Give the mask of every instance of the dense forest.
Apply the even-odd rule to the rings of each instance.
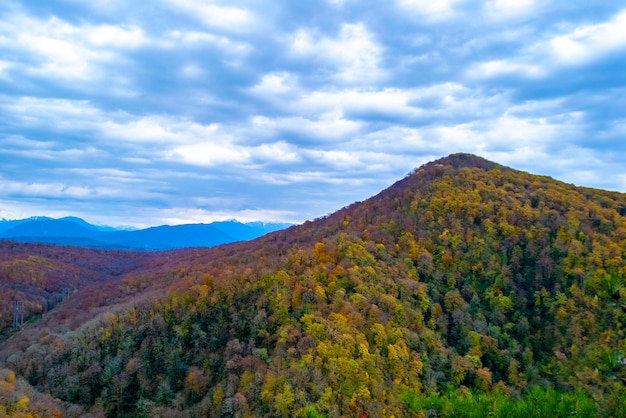
[[[158,253],[121,251],[107,251],[75,247],[57,246],[45,244],[25,244],[9,241],[0,241],[0,343],[10,334],[9,329],[12,324],[12,301],[19,301],[24,303],[24,319],[28,322],[51,310],[65,298],[86,286],[95,285],[128,275],[131,272],[159,270],[169,258]]]
[[[131,264],[133,252],[119,258],[102,255],[103,265],[91,264],[101,275],[14,333],[0,347],[0,416],[223,417],[339,417],[626,416],[626,341],[623,324],[626,317],[626,194],[578,187],[505,167],[471,155],[457,154],[425,165],[371,199],[348,206],[331,215],[248,242],[217,247],[148,254]],[[75,261],[62,259],[42,273],[58,271],[59,285],[75,276]],[[65,248],[65,258],[88,250]],[[31,276],[20,279],[33,286]]]

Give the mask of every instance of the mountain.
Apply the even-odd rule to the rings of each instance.
[[[7,220],[3,218],[0,222],[0,233],[12,228],[13,228],[23,223],[41,220],[49,220],[53,218],[43,217],[32,217],[30,218],[18,220]]]
[[[134,231],[121,232],[106,238],[107,242],[114,243],[136,249],[167,249],[187,247],[210,247],[226,243],[238,241],[236,237],[226,233],[210,224],[193,224],[191,225],[165,226],[155,227]]]
[[[341,209],[332,215],[247,241],[222,246],[143,254],[146,259],[83,287],[0,345],[0,374],[8,384],[0,387],[0,402],[17,409],[17,392],[37,394],[21,411],[59,411],[71,416],[275,416],[279,417],[400,416],[505,416],[509,417],[626,416],[626,194],[580,187],[515,170],[471,155],[457,154],[426,164],[372,198]],[[96,250],[65,248],[63,253],[26,244],[10,244],[20,247],[20,260],[28,260],[29,251],[39,251],[37,266],[28,263],[9,291],[21,285],[37,286],[26,272],[70,261],[96,259]],[[89,269],[106,269],[111,257],[101,264],[92,262]],[[14,376],[23,377],[31,386],[17,387]]]
[[[56,219],[38,218],[36,219],[27,221],[19,224],[2,232],[2,238],[9,238],[34,237],[48,238],[63,237],[74,237],[95,238],[101,234],[96,228],[87,227],[87,223],[81,224],[72,220],[62,219]]]
[[[274,231],[285,229],[294,225],[287,223],[273,223],[253,222],[244,224],[236,221],[232,221],[215,222],[210,225],[231,236],[239,238],[238,241],[250,240]]]
[[[8,239],[21,242],[37,242],[105,249],[162,250],[190,247],[210,247],[232,242],[254,239],[269,232],[285,228],[291,225],[274,223],[266,224],[257,222],[245,224],[236,221],[216,222],[209,224],[196,224],[154,227],[141,230],[115,230],[115,228],[95,226],[79,218],[71,217],[56,219],[45,217],[35,217],[27,219],[14,221],[3,220],[0,224],[0,239]]]

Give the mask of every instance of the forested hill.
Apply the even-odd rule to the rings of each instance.
[[[507,168],[472,155],[458,154],[425,165],[373,198],[342,209],[332,215],[244,243],[176,253],[157,270],[128,276],[77,292],[41,320],[16,334],[0,348],[5,383],[0,382],[0,391],[35,394],[31,402],[4,402],[8,409],[33,412],[65,410],[66,416],[281,416],[326,417],[445,416],[626,416],[626,351],[623,324],[626,317],[626,195],[575,186]],[[93,307],[91,300],[104,285],[119,292],[114,305]],[[25,378],[33,387],[16,387],[14,373]],[[82,322],[75,319],[80,309]]]

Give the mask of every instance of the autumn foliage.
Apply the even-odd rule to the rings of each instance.
[[[379,195],[323,218],[248,242],[214,248],[150,254],[132,269],[86,286],[37,322],[12,336],[0,349],[3,365],[25,379],[37,390],[97,416],[281,416],[326,417],[441,416],[626,416],[626,351],[623,324],[626,317],[626,195],[582,188],[507,168],[470,155],[458,154],[423,166]]]

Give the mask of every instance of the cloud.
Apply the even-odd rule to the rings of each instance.
[[[252,148],[251,153],[253,160],[264,164],[269,163],[287,164],[296,163],[302,160],[297,148],[285,142],[280,142],[263,144]]]
[[[186,78],[193,79],[201,79],[206,73],[202,66],[195,63],[188,63],[181,68],[180,72],[181,76]]]
[[[136,48],[148,42],[142,30],[135,26],[124,27],[88,24],[74,25],[56,17],[37,19],[19,13],[5,17],[0,25],[0,47],[11,50],[14,55],[29,57],[15,66],[26,72],[40,77],[70,80],[88,80],[102,76],[98,64],[117,58],[116,51]]]
[[[10,63],[12,62],[0,60],[0,79],[7,79],[9,78],[6,70],[11,68],[10,67],[14,64]]]
[[[297,150],[284,142],[270,143],[266,143],[252,147],[237,145],[218,139],[212,139],[188,145],[178,146],[165,153],[165,158],[170,160],[179,161],[188,164],[206,167],[232,165],[240,166],[258,164],[279,164],[294,163],[300,161],[300,157]]]
[[[295,33],[290,40],[290,50],[295,58],[308,58],[324,64],[330,69],[332,78],[339,82],[350,84],[364,84],[377,82],[386,78],[387,74],[380,64],[383,50],[363,23],[343,24],[337,37],[318,36],[312,31],[303,29]]]
[[[538,5],[535,0],[492,0],[486,2],[484,5],[485,12],[489,18],[496,20],[508,20],[527,16],[532,13],[535,12]]]
[[[421,88],[388,88],[376,90],[355,88],[332,91],[316,91],[305,94],[289,105],[300,113],[317,114],[339,113],[349,118],[354,118],[361,123],[390,122],[403,124],[428,123],[434,119],[462,121],[466,119],[482,118],[497,113],[506,101],[501,93],[487,93],[479,89],[472,89],[458,83],[443,83]]]
[[[176,144],[184,144],[205,137],[215,136],[219,128],[216,124],[204,125],[189,121],[172,119],[166,116],[161,116],[157,115],[144,117],[131,115],[124,115],[125,117],[114,120],[106,120],[94,126],[98,128],[99,135],[104,138],[123,140],[136,143],[147,143],[167,145]]]
[[[142,29],[135,26],[123,27],[108,25],[90,25],[83,28],[72,28],[71,32],[77,32],[83,36],[92,45],[102,47],[112,47],[121,49],[132,48],[136,48],[143,45],[148,41]]]
[[[208,166],[230,164],[242,164],[250,160],[250,154],[247,150],[228,145],[224,145],[211,141],[207,141],[200,143],[176,147],[165,153],[165,157],[173,160],[177,160],[189,164],[204,166]]]
[[[156,76],[163,76],[169,65],[186,62],[177,68],[178,75],[191,80],[202,80],[207,74],[203,60],[196,57],[209,45],[213,53],[220,54],[222,65],[240,65],[240,60],[253,50],[248,43],[231,39],[227,36],[209,33],[201,30],[172,30],[160,31],[134,23],[116,25],[83,21],[78,23],[55,16],[45,17],[36,17],[17,11],[3,16],[0,22],[0,48],[9,52],[10,61],[2,61],[0,68],[0,79],[11,80],[13,86],[18,86],[36,95],[38,86],[54,86],[56,90],[88,93],[93,98],[107,96],[126,98],[139,97],[144,82]],[[151,55],[156,58],[163,56],[163,51],[170,59],[152,68],[141,61]],[[137,78],[135,72],[140,67],[144,77]]]
[[[251,52],[253,48],[248,43],[235,40],[226,36],[213,34],[208,32],[184,30],[174,30],[165,33],[162,39],[156,39],[157,43],[171,49],[177,48],[183,45],[189,47],[202,47],[208,44],[217,47],[222,51],[230,55],[243,56]]]
[[[313,138],[319,142],[328,142],[354,135],[358,133],[362,125],[360,121],[349,120],[343,117],[342,112],[329,112],[331,113],[322,114],[319,119],[312,120],[301,116],[293,117],[275,118],[271,119],[263,116],[258,116],[252,119],[253,125],[257,126],[266,131],[265,136],[277,136],[295,134],[302,138]]]
[[[419,17],[429,21],[435,22],[447,20],[455,17],[457,11],[455,6],[456,6],[465,2],[465,0],[441,0],[437,1],[423,0],[398,0],[398,5],[402,10],[404,12],[410,15]]]
[[[542,50],[557,63],[564,65],[578,65],[587,63],[605,55],[622,50],[626,50],[626,11],[625,9],[606,22],[590,25],[583,25],[567,33],[555,36],[547,41],[533,47]]]
[[[103,156],[103,153],[93,147],[81,148],[49,149],[42,149],[42,147],[36,147],[37,151],[33,153],[33,149],[17,149],[1,150],[0,153],[24,159],[37,160],[46,160],[55,162],[62,161],[66,163],[89,159],[96,159]]]
[[[134,185],[145,182],[145,178],[137,178],[137,170],[113,168],[106,167],[108,168],[69,168],[65,171],[75,176],[96,178],[101,182],[105,182],[111,184],[123,184]]]
[[[218,210],[209,210],[198,208],[177,207],[163,210],[154,215],[162,224],[171,225],[190,223],[207,223],[231,220],[236,219],[242,222],[253,222],[262,219],[268,222],[288,222],[299,223],[303,221],[298,214],[291,211],[285,210],[249,209],[222,211]]]
[[[380,90],[358,89],[351,88],[332,91],[314,91],[302,95],[293,105],[301,112],[314,112],[320,114],[339,111],[344,113],[357,112],[372,112],[382,114],[398,114],[410,116],[418,114],[421,110],[410,106],[410,101],[417,96],[413,91],[401,89],[386,89]]]
[[[37,198],[70,199],[77,199],[81,200],[90,199],[109,199],[140,200],[157,196],[156,194],[145,191],[138,190],[131,195],[127,195],[127,190],[123,190],[118,187],[97,187],[80,185],[69,182],[64,183],[56,182],[29,182],[13,181],[1,178],[3,186],[3,196],[14,197]]]
[[[111,25],[85,24],[75,25],[56,17],[42,19],[19,14],[4,16],[0,25],[0,46],[13,61],[0,75],[0,79],[4,78],[11,81],[11,87],[33,92],[38,92],[50,85],[63,89],[78,91],[91,90],[108,96],[131,97],[137,94],[129,84],[129,79],[124,73],[111,72],[111,68],[128,65],[127,54],[148,44],[149,40],[141,29],[135,26],[116,27]],[[99,89],[101,83],[107,84],[107,89]]]
[[[294,75],[287,72],[271,72],[273,73],[264,74],[259,83],[254,86],[250,89],[250,92],[257,95],[262,98],[271,98],[275,96],[278,96],[293,92],[297,84],[297,77]]]
[[[339,7],[345,6],[344,5],[348,0],[325,0],[330,4],[334,6]]]
[[[478,62],[470,66],[467,71],[470,76],[476,78],[488,78],[512,75],[528,78],[545,78],[562,69],[580,67],[603,59],[611,55],[626,51],[626,9],[616,14],[606,22],[582,25],[572,29],[566,30],[561,33],[547,35],[545,39],[530,43],[519,50],[514,55],[507,58]]]
[[[205,26],[227,32],[243,33],[255,30],[259,25],[258,19],[253,12],[242,7],[222,6],[200,0],[165,0],[169,5],[174,6],[173,11],[181,11],[189,16],[202,22]]]
[[[511,166],[592,186],[623,190],[625,174],[624,63],[626,11],[620,3],[540,2],[533,0],[446,1],[400,0],[390,3],[344,1],[259,3],[247,0],[159,0],[148,5],[116,1],[86,3],[75,0],[54,0],[44,3],[8,0],[0,12],[0,156],[3,179],[13,194],[0,190],[5,215],[75,214],[102,223],[147,225],[217,217],[271,217],[302,220],[326,214],[353,201],[368,198],[424,162],[458,151],[473,152]]]
[[[537,78],[545,76],[547,73],[546,68],[539,65],[519,62],[513,62],[505,60],[495,60],[491,61],[480,63],[469,70],[469,74],[473,77],[478,78],[489,78],[507,75],[516,75],[529,78]]]
[[[626,138],[626,118],[620,118],[609,122],[607,129],[604,130],[598,133],[598,138],[605,139],[622,140],[620,139]]]
[[[18,133],[14,138],[27,138],[31,144],[37,142],[42,144],[46,143],[55,144],[62,140],[58,134],[72,132],[79,134],[87,132],[93,133],[96,125],[106,119],[101,110],[95,107],[86,100],[72,100],[52,98],[23,97],[15,98],[0,94],[0,120],[6,127],[10,127]],[[91,139],[82,138],[71,143],[79,142],[82,146],[89,143]],[[29,138],[25,132],[31,132],[37,138]]]

